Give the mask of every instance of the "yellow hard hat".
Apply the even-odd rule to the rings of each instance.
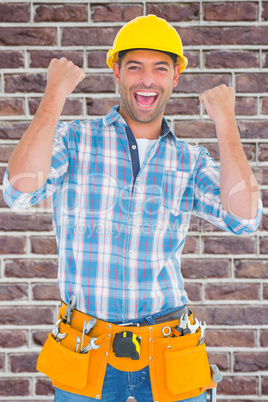
[[[187,58],[183,55],[183,48],[180,36],[175,29],[165,20],[154,15],[149,15],[147,16],[141,16],[134,19],[129,22],[120,29],[116,36],[113,44],[113,48],[108,51],[106,60],[108,65],[112,70],[113,66],[113,63],[118,61],[118,52],[133,49],[149,49],[173,53],[178,56],[177,59],[177,64],[180,65],[180,73],[186,68],[188,62]]]

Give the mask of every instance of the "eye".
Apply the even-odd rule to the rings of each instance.
[[[137,66],[132,66],[128,68],[131,70],[137,70],[140,68]]]
[[[159,67],[158,70],[163,71],[169,71],[167,69],[163,67]]]

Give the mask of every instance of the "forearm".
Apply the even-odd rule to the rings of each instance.
[[[258,185],[250,166],[248,162],[241,144],[239,132],[236,123],[235,118],[229,118],[216,123],[216,130],[218,139],[220,154],[220,190],[221,202],[224,209],[230,213],[241,218],[249,219],[257,217],[256,216],[259,198],[259,192]]]
[[[42,186],[45,182],[50,169],[54,134],[65,102],[65,97],[54,92],[49,91],[44,93],[42,100],[36,113],[29,127],[12,153],[8,165],[9,179],[12,185],[18,190],[24,192],[31,192],[35,191]]]

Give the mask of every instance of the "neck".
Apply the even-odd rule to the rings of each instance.
[[[129,117],[129,116],[120,106],[119,114],[125,119],[133,134],[135,138],[157,139],[158,139],[162,131],[162,123],[163,115],[161,115],[156,119],[150,123],[138,122]]]

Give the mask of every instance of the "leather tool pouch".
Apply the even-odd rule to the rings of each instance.
[[[80,390],[86,387],[88,375],[88,371],[90,351],[88,353],[84,354],[77,353],[58,343],[53,337],[51,333],[50,333],[39,356],[37,364],[37,370],[42,372],[52,379],[60,383],[74,388]]]

